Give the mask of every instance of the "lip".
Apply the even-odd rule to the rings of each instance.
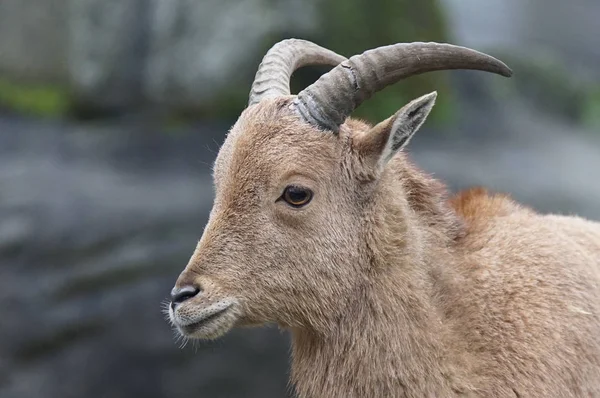
[[[197,331],[205,327],[218,320],[230,310],[231,305],[227,306],[227,307],[210,312],[206,316],[191,323],[184,325],[179,326],[180,330],[186,335],[192,335]]]

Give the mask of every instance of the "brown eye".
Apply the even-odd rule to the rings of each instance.
[[[300,207],[305,205],[309,203],[312,198],[313,194],[311,190],[301,187],[291,185],[286,187],[282,197],[287,203],[294,207]]]

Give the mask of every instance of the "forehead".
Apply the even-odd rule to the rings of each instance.
[[[303,122],[280,100],[270,100],[248,109],[244,112],[229,133],[215,161],[214,170],[216,179],[235,176],[247,179],[252,177],[257,178],[295,172],[299,172],[311,174],[318,173],[334,162],[339,161],[341,146],[339,137],[316,129]]]

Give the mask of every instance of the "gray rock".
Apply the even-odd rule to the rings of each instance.
[[[55,83],[66,84],[68,79],[66,43],[68,39],[67,8],[67,0],[1,0],[0,5],[0,77],[7,77],[30,82]]]
[[[491,0],[484,2],[476,0],[443,0],[451,28],[458,43],[484,49],[490,48],[501,49],[508,53],[528,59],[538,59],[551,63],[557,63],[566,68],[573,71],[577,78],[592,82],[600,79],[600,72],[597,67],[600,57],[600,49],[597,45],[598,27],[598,17],[600,13],[600,3],[595,1],[581,0],[566,2],[559,0],[532,0],[525,2],[518,0]]]
[[[212,186],[207,165],[217,147],[214,138],[222,139],[224,130],[205,129],[202,135],[165,136],[146,131],[137,133],[125,126],[111,125],[96,128],[58,123],[50,125],[0,117],[0,296],[3,325],[0,329],[0,397],[146,397],[227,396],[284,396],[286,392],[287,341],[284,334],[271,329],[236,332],[221,342],[180,350],[161,311],[161,305],[188,259],[201,232],[212,202]]]
[[[201,2],[186,0],[175,0],[168,2],[153,0],[151,4],[152,16],[150,23],[150,46],[146,79],[147,96],[157,102],[197,107],[215,99],[215,94],[239,85],[249,86],[251,76],[246,75],[246,71],[256,69],[249,65],[270,35],[283,31],[305,36],[314,30],[314,1],[287,0],[276,2],[267,2],[260,0],[239,0],[224,2],[217,0],[205,0]]]
[[[224,2],[217,0],[192,1],[188,0],[161,1],[157,0],[52,0],[46,1],[24,0],[7,0],[0,3],[0,75],[9,78],[44,83],[56,81],[69,88],[78,104],[87,107],[122,111],[142,108],[149,102],[167,104],[187,108],[201,107],[214,100],[215,93],[231,90],[240,84],[249,85],[252,76],[241,72],[255,69],[256,55],[269,41],[269,37],[280,32],[303,36],[315,31],[314,21],[315,3],[298,0],[287,0],[268,4],[261,0],[239,0]]]
[[[144,71],[146,66],[150,9],[146,0],[70,0],[69,5],[68,22],[70,27],[68,44],[69,54],[69,74],[74,94],[78,101],[90,107],[116,109],[139,107],[143,102]]]

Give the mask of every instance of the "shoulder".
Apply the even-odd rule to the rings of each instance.
[[[476,187],[458,193],[450,199],[450,203],[459,216],[461,216],[468,225],[481,224],[497,218],[518,214],[529,215],[535,215],[534,211],[522,205],[515,201],[506,194],[500,193],[492,193],[485,189],[480,187]]]

